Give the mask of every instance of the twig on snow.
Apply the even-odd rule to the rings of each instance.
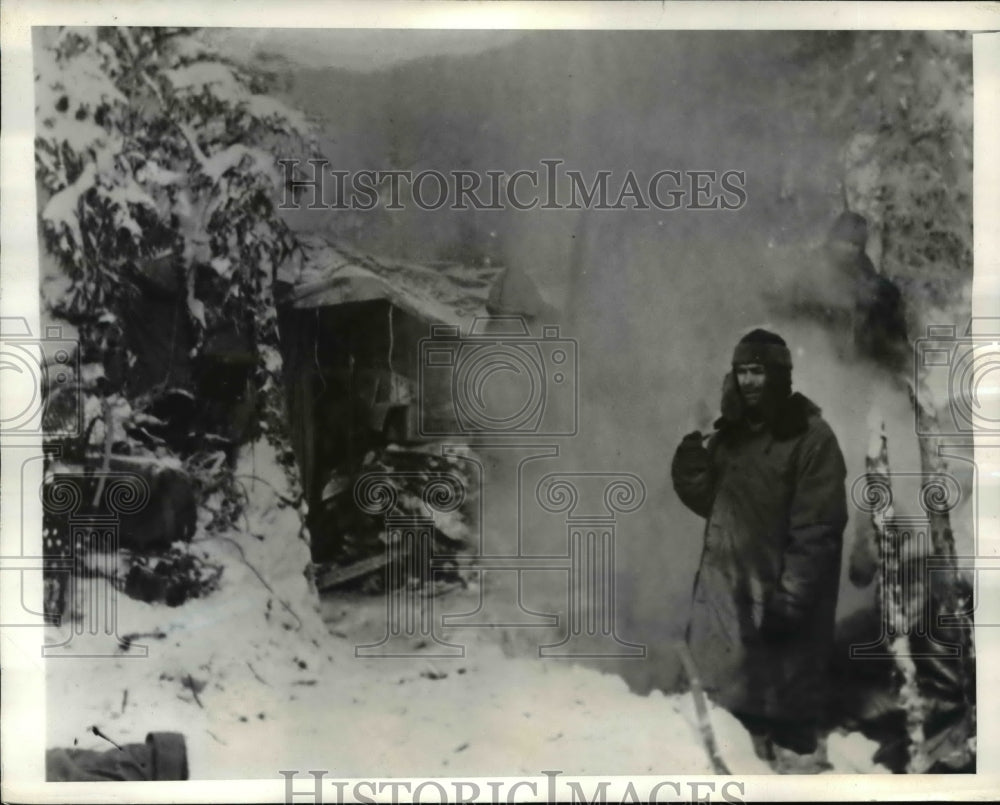
[[[199,708],[204,709],[204,706],[199,698],[196,684],[191,674],[187,674],[184,680],[184,685],[189,688],[193,696],[195,702],[198,704]]]
[[[228,744],[217,736],[210,730],[206,730],[207,734],[208,734],[217,742],[222,745],[226,746]]]
[[[270,686],[270,684],[265,679],[260,676],[249,661],[246,661],[246,664],[251,671],[254,677],[261,683]]]
[[[103,739],[110,743],[118,749],[123,751],[123,747],[105,734],[95,725],[93,725],[90,730],[94,735]]]

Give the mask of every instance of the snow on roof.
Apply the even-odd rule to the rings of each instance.
[[[502,279],[505,269],[497,266],[474,266],[456,263],[424,264],[392,258],[374,257],[314,235],[299,238],[303,248],[303,258],[296,267],[286,267],[277,278],[292,285],[291,290],[284,298],[284,302],[300,310],[347,303],[384,299],[414,315],[433,322],[462,325],[476,317],[487,315],[486,304],[494,285]]]

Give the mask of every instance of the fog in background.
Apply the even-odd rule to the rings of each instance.
[[[298,229],[325,231],[373,252],[422,259],[490,260],[523,269],[558,310],[562,335],[579,340],[580,434],[559,442],[562,457],[533,463],[526,481],[559,469],[631,472],[642,478],[648,495],[642,510],[618,518],[618,631],[623,638],[649,645],[650,660],[613,663],[637,690],[674,685],[678,667],[669,644],[683,635],[692,585],[701,549],[703,522],[684,508],[670,486],[669,463],[681,435],[712,422],[734,342],[747,330],[763,324],[783,335],[794,353],[793,386],[821,406],[846,455],[850,483],[863,472],[869,411],[876,404],[886,417],[892,470],[917,472],[920,466],[907,392],[882,369],[850,360],[849,334],[841,326],[803,314],[802,294],[843,308],[851,290],[823,266],[818,248],[843,204],[841,153],[846,137],[866,122],[844,108],[842,128],[822,127],[795,94],[783,91],[796,77],[804,34],[743,32],[500,32],[491,50],[480,31],[469,53],[428,56],[418,47],[404,59],[374,57],[367,70],[303,66],[286,47],[266,59],[282,73],[284,96],[322,121],[324,151],[335,168],[350,170],[393,168],[453,170],[540,169],[540,159],[558,158],[587,177],[610,169],[614,189],[628,169],[645,178],[662,169],[746,171],[747,204],[737,211],[374,211],[370,212],[296,211],[287,218]],[[536,513],[525,513],[525,539],[529,553],[563,550],[565,527]],[[526,603],[537,609],[564,608],[565,585],[527,574]],[[504,491],[490,489],[485,528],[502,519],[513,503]],[[359,32],[325,32],[331,54],[358,50]],[[857,592],[844,580],[841,610],[847,611],[869,600],[872,590]],[[845,538],[845,564],[856,529],[868,523],[854,508]],[[898,511],[916,510],[915,488],[897,490]],[[955,516],[960,552],[968,535],[968,507]],[[375,50],[387,41],[373,35]]]

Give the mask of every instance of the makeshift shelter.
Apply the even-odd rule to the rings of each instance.
[[[411,444],[421,440],[416,421],[421,339],[431,337],[433,325],[450,325],[456,334],[466,334],[474,319],[497,314],[520,315],[530,319],[552,313],[526,275],[500,267],[416,262],[370,256],[317,236],[303,238],[300,259],[288,263],[276,279],[275,289],[292,442],[310,512],[318,512],[331,474],[348,479],[358,470],[367,452],[390,443]],[[447,408],[450,388],[421,388],[422,400]]]

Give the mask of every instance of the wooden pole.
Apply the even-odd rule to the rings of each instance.
[[[714,773],[727,775],[731,773],[721,756],[719,752],[713,729],[709,717],[699,673],[697,667],[686,643],[680,641],[675,645],[689,680],[703,742],[712,764]]]

